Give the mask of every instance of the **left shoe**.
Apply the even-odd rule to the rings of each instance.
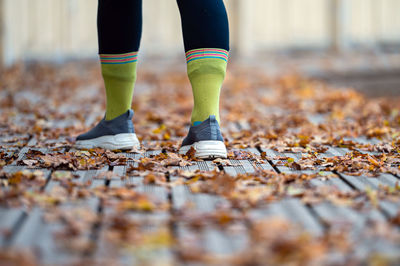
[[[214,115],[210,115],[209,118],[204,121],[200,124],[196,126],[191,126],[188,133],[187,137],[183,141],[181,147],[179,151],[180,154],[186,154],[188,150],[192,147],[196,150],[195,157],[201,159],[227,158],[227,152],[220,129],[220,127]]]
[[[75,147],[79,149],[85,149],[100,148],[112,150],[128,150],[136,148],[138,149],[140,148],[140,144],[135,133],[134,128],[132,121],[133,114],[134,114],[133,110],[129,110],[121,115],[111,120],[106,120],[104,118],[93,128],[88,132],[80,135],[76,138]]]

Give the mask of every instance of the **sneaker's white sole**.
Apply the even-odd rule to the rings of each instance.
[[[196,151],[195,156],[197,158],[204,159],[223,158],[227,158],[227,152],[225,144],[221,141],[199,141],[197,142],[196,142],[191,145],[186,145],[181,147],[179,151],[180,154],[186,154],[191,147],[193,146]]]
[[[79,149],[85,149],[100,148],[114,150],[127,150],[136,148],[139,149],[140,147],[140,143],[135,133],[122,133],[122,134],[102,136],[97,138],[86,140],[80,140],[75,142],[75,147]]]

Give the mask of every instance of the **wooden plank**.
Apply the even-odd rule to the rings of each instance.
[[[176,166],[172,166],[169,168],[174,169],[180,169],[186,171],[193,172],[197,170],[200,170],[199,166],[197,162],[192,162],[192,165],[182,166],[184,167]]]
[[[299,222],[300,224],[304,226],[305,229],[315,235],[322,235],[323,231],[323,227],[307,208],[304,205],[299,199],[295,198],[291,199],[285,199],[282,203],[286,210],[288,210],[288,213],[295,216],[295,221]]]
[[[271,158],[271,161],[272,163],[280,173],[290,173],[297,172],[285,166],[279,165],[279,160],[278,160],[274,158],[281,157],[285,157],[286,155],[282,153],[280,153],[272,149],[268,149],[262,148],[262,151],[266,153],[266,156]]]
[[[224,255],[231,254],[243,249],[245,247],[248,240],[246,234],[232,235],[220,228],[216,228],[211,225],[206,224],[202,230],[199,245],[209,253],[213,254]],[[187,186],[176,186],[172,188],[172,206],[174,211],[177,212],[184,207],[192,204],[195,212],[199,215],[216,212],[217,206],[224,203],[225,199],[215,195],[200,193],[193,194]],[[182,221],[178,221],[177,226],[177,234],[178,241],[185,241],[185,234],[189,235],[193,235],[193,228],[189,227]]]
[[[185,204],[189,203],[188,195],[190,195],[190,193],[187,186],[176,186],[171,188],[172,192],[173,205],[172,207],[176,210],[178,210],[184,207],[185,205]]]
[[[271,164],[269,163],[263,163],[261,164],[259,163],[254,164],[257,165],[255,166],[264,170],[266,170],[275,171],[275,170]]]
[[[202,233],[202,240],[204,249],[209,253],[214,254],[222,255],[226,255],[231,254],[244,248],[247,237],[243,235],[230,235],[222,229],[207,225],[206,226]],[[219,196],[201,193],[197,194],[193,194],[189,190],[185,190],[185,192],[190,194],[185,196],[195,204],[195,210],[201,213],[211,213],[216,211],[216,207],[221,204],[224,204],[225,200]]]
[[[378,189],[379,185],[379,184],[383,184],[378,179],[378,178],[369,177],[361,176],[355,176],[349,175],[342,173],[338,173],[343,180],[347,182],[351,185],[358,190],[362,191],[367,189],[370,188],[374,189]]]
[[[38,236],[42,236],[42,232],[37,227],[42,223],[38,221],[39,214],[41,214],[38,207],[34,207],[33,211],[26,211],[20,208],[13,209],[9,209],[4,213],[8,218],[14,220],[9,224],[13,226],[12,233],[9,237],[2,243],[7,246],[13,245],[18,238],[22,236],[24,238],[22,243],[25,244],[26,238],[32,236],[27,233],[38,233],[35,238],[36,242],[39,239]],[[24,167],[15,166],[17,167],[9,167],[11,173],[17,171],[24,169]],[[48,244],[46,240],[41,239],[38,243],[43,244]],[[46,170],[49,177],[50,171]],[[24,247],[31,247],[29,244]],[[34,222],[32,225],[32,220]],[[3,220],[2,225],[3,227]]]
[[[318,157],[321,158],[328,158],[338,156],[342,156],[342,154],[339,150],[334,148],[330,146],[329,146],[327,151],[326,151],[323,153],[318,154]]]
[[[237,172],[235,167],[233,166],[224,166],[223,168],[225,173],[229,174],[227,175],[235,176],[239,173]]]
[[[388,182],[385,184],[393,184],[393,176],[386,174],[382,174],[384,179],[380,180],[377,178],[350,176],[345,175],[345,179],[335,178],[329,178],[324,180],[318,179],[320,178],[310,180],[310,184],[317,187],[322,186],[334,186],[341,191],[345,192],[349,192],[353,191],[353,187],[361,191],[367,189],[367,188],[376,189],[385,182]],[[393,218],[397,215],[400,208],[400,202],[390,202],[386,200],[379,200],[378,203],[380,211],[379,214],[375,214],[379,211],[374,210],[374,214],[380,217],[384,217],[383,215],[389,218]],[[384,182],[386,176],[389,176],[387,180]],[[370,180],[375,181],[370,183]],[[339,206],[336,208],[340,208]]]
[[[367,145],[369,144],[371,145],[378,144],[382,141],[377,140],[379,139],[373,138],[369,139],[363,136],[359,136],[361,137],[351,138],[342,138],[345,140],[354,141],[352,142],[358,143],[363,145]],[[375,155],[379,155],[382,153],[378,152],[371,151],[360,149],[362,148],[358,148],[354,149],[356,150],[363,154]]]
[[[203,245],[207,253],[213,254],[224,255],[231,255],[235,252],[232,239],[224,232],[220,230],[212,228],[206,227],[202,233],[202,237]],[[239,244],[239,247],[243,246]]]
[[[28,145],[35,145],[36,145],[36,141],[35,144],[32,144],[33,140],[34,139],[31,139],[28,144],[19,151],[18,156],[18,158],[10,165],[19,165],[21,164],[23,160],[27,159],[27,153],[31,150],[35,151],[39,151],[43,153],[44,154],[49,154],[51,155],[53,153],[61,153],[65,151],[65,148],[58,148],[38,147],[32,147]],[[35,167],[24,166],[27,168],[38,168],[34,166]]]
[[[63,147],[60,145],[68,145],[68,142],[67,137],[58,137],[60,138],[52,139],[46,139],[42,141],[39,142],[39,145],[38,143],[32,144],[29,145],[34,146],[43,146],[48,148],[51,152],[55,151],[55,149],[57,149],[56,151],[64,151]],[[61,125],[62,124],[60,120],[59,125]],[[65,125],[65,127],[69,126],[70,125]],[[58,150],[59,149],[61,150]]]
[[[218,167],[211,161],[198,161],[196,162],[200,170],[205,171],[211,171]]]
[[[25,155],[29,150],[30,148],[26,146],[22,148],[19,152],[18,157],[11,165],[17,165],[17,161],[18,162],[22,161],[25,156]],[[28,145],[29,147],[29,143],[28,141]]]
[[[261,155],[257,148],[249,147],[242,150],[244,150],[244,151],[252,153],[256,155],[256,156],[260,156]]]
[[[329,146],[327,151],[324,153],[320,154],[320,156],[325,157],[342,156],[351,151],[347,148],[345,148],[333,147]]]
[[[69,262],[73,260],[77,260],[81,257],[81,252],[85,252],[85,250],[81,250],[72,254],[61,245],[54,237],[55,232],[63,231],[64,226],[61,221],[59,221],[48,223],[42,218],[45,214],[44,210],[36,206],[27,216],[26,220],[20,230],[18,231],[10,244],[12,247],[33,249],[41,255],[37,258],[44,264],[57,264]],[[68,201],[60,206],[56,207],[63,212],[72,212],[78,209],[87,209],[94,213],[99,212],[100,200],[95,197],[90,197],[89,199],[77,202],[72,202]],[[94,178],[94,176],[103,172],[108,168],[103,168],[98,170],[78,171],[77,173],[80,177],[73,182],[84,184],[88,182],[90,185],[90,189],[104,185],[104,180]],[[90,242],[93,236],[93,230],[97,230],[93,227],[81,237],[88,242]],[[58,181],[51,180],[45,190],[48,193],[50,189],[55,187],[57,185]]]
[[[29,135],[27,134],[14,134],[10,135],[6,133],[8,135],[0,135],[0,146],[6,147],[10,147],[10,148],[14,146],[20,147],[25,145],[28,143],[29,139]]]
[[[132,153],[128,152],[126,153],[121,153],[124,155],[129,159],[127,160],[132,159],[138,159],[142,157],[142,154],[138,153]]]
[[[399,179],[398,179],[394,176],[390,174],[385,173],[381,173],[376,177],[367,177],[370,181],[374,183],[378,186],[380,185],[383,186],[395,187],[396,185],[400,183]]]
[[[109,259],[113,256],[115,261],[124,265],[141,265],[141,259],[137,257],[137,253],[144,252],[139,249],[141,248],[145,249],[149,247],[135,247],[136,243],[125,243],[125,248],[122,248],[109,243],[107,236],[108,228],[110,221],[115,215],[119,215],[132,222],[136,225],[137,234],[153,234],[160,230],[168,230],[170,220],[169,218],[170,214],[167,210],[148,212],[132,211],[120,213],[113,208],[106,205],[103,211],[103,215],[104,225],[99,234],[98,247],[92,258],[98,260]],[[109,188],[117,188],[126,186],[135,191],[146,195],[153,199],[157,199],[162,204],[168,204],[168,192],[165,187],[149,184],[143,184],[143,177],[125,177],[125,167],[123,166],[113,166],[113,174],[124,177],[123,179],[114,178],[110,180]],[[148,251],[149,255],[145,262],[152,264],[158,264],[158,261],[168,262],[172,260],[173,254],[169,248],[157,247],[151,247]],[[130,246],[132,251],[128,252],[124,249]]]
[[[273,158],[282,157],[287,157],[291,158],[296,162],[302,158],[302,154],[300,153],[291,153],[287,152],[283,153],[276,151],[272,149],[268,149],[262,148],[262,152],[266,152],[266,156],[271,157],[271,161],[275,167],[279,170],[280,173],[297,174],[314,174],[319,172],[319,169],[313,169],[299,170],[293,169],[283,165],[278,164],[282,160],[277,160]],[[286,161],[288,160],[283,160],[284,161],[288,162]]]
[[[108,166],[104,166],[104,167],[97,170],[81,170],[74,172],[80,177],[74,181],[80,184],[90,184],[90,188],[93,189],[93,188],[105,185],[105,181],[104,179],[100,179],[94,178],[98,175],[104,173],[108,170]],[[97,197],[91,197],[83,204],[93,211],[97,211],[100,205],[101,200]]]
[[[144,155],[144,157],[149,157],[157,155],[161,153],[163,151],[159,150],[147,150]]]
[[[366,229],[368,225],[368,221],[381,222],[386,220],[384,216],[376,209],[372,209],[366,212],[362,213],[358,212],[354,210],[349,207],[343,206],[336,206],[329,202],[320,203],[311,206],[323,221],[328,223],[335,224],[335,223],[342,224],[350,223],[352,226],[351,234],[357,235],[361,232]]]
[[[319,236],[323,234],[324,230],[323,225],[320,224],[318,220],[303,203],[299,199],[295,198],[286,198],[282,200],[270,204],[264,208],[261,208],[250,210],[249,214],[252,220],[256,221],[262,219],[273,217],[279,217],[299,225],[307,231],[314,235]]]
[[[0,213],[1,217],[3,217],[0,221],[0,231],[5,233],[0,236],[1,243],[4,247],[8,245],[20,228],[20,226],[24,224],[27,216],[27,213],[24,206],[14,207],[6,207],[0,206]],[[25,168],[21,166],[6,166],[3,168],[4,172],[13,173],[24,170]],[[29,169],[29,171],[33,171],[38,170],[42,171],[46,179],[50,177],[51,172],[46,169]],[[34,187],[30,187],[26,192],[33,191]],[[43,187],[39,187],[35,189],[43,189]]]
[[[377,144],[381,142],[381,141],[375,138],[368,138],[364,136],[360,136],[358,137],[344,137],[343,140],[348,140],[352,141],[356,143],[365,144]]]
[[[20,208],[8,208],[0,207],[0,230],[1,234],[0,237],[1,241],[1,245],[2,247],[7,246],[9,241],[15,233],[19,228],[21,224],[26,218],[26,213]]]
[[[232,165],[233,166],[223,166],[224,171],[228,174],[234,176],[238,175],[239,174],[253,173],[256,171],[255,170],[250,161],[246,160],[235,160],[231,159],[229,160]]]
[[[34,250],[40,254],[38,259],[44,264],[52,263],[53,265],[70,261],[71,255],[59,251],[57,243],[53,238],[52,233],[62,229],[62,227],[60,224],[52,223],[47,224],[43,221],[43,217],[44,213],[40,208],[34,208],[31,212],[27,213],[27,218],[24,224],[21,229],[17,233],[15,238],[11,244],[12,247],[19,248],[24,248]]]
[[[255,170],[252,164],[249,160],[239,160],[239,162],[241,165],[245,172],[246,173],[254,173],[255,171]]]
[[[398,215],[400,207],[400,205],[398,202],[397,204],[393,202],[382,200],[380,200],[379,203],[379,208],[390,218],[394,218]]]
[[[125,184],[125,180],[127,177],[125,176],[126,172],[126,166],[124,165],[116,165],[118,166],[114,166],[112,171],[114,175],[110,181],[108,186],[111,187],[123,187]]]
[[[320,176],[319,172],[320,172],[318,168],[314,170],[302,170],[300,171],[291,169],[285,166],[275,165],[281,173],[309,174],[313,174],[318,173],[317,177],[310,180],[310,184],[314,186],[333,186],[341,191],[346,192],[350,192],[354,189],[350,186],[337,175],[333,173],[328,171],[323,171],[329,177]],[[293,158],[295,162],[301,159],[301,153],[280,153],[276,151],[272,150],[264,150],[267,152],[267,156],[273,157],[278,156],[285,156]],[[327,154],[325,152],[324,156],[339,156],[346,151],[330,148],[331,153]],[[273,162],[277,162],[275,159]]]
[[[134,176],[130,176],[125,179],[127,180],[124,180],[124,185],[127,186],[131,186],[135,187],[136,186],[138,191],[141,192],[144,190],[142,186],[144,177]]]
[[[349,192],[353,191],[352,187],[348,185],[348,184],[338,177],[339,176],[333,175],[337,177],[324,178],[324,179],[319,178],[315,178],[311,180],[310,179],[310,184],[317,187],[320,186],[333,186],[343,192]]]
[[[197,170],[206,171],[210,171],[214,170],[217,166],[211,161],[191,161],[191,164],[193,165],[181,166],[171,166],[167,168],[174,169],[180,169],[186,171],[192,172]]]
[[[336,206],[328,202],[321,203],[312,205],[312,208],[322,221],[331,227],[346,229],[351,229],[349,232],[350,240],[356,244],[354,253],[356,258],[365,259],[370,254],[376,252],[380,254],[385,254],[391,256],[395,255],[394,251],[398,251],[398,247],[381,237],[372,236],[368,234],[371,223],[381,223],[385,221],[385,217],[376,209],[371,209],[363,212],[359,212],[344,206]]]
[[[110,182],[110,187],[123,187],[125,186],[130,187],[134,190],[147,195],[150,197],[157,199],[162,202],[168,202],[168,192],[166,188],[161,186],[150,184],[143,184],[143,177],[135,176],[126,176],[126,169],[122,166],[114,166],[113,173],[120,176],[124,176],[124,179],[112,179]]]
[[[370,187],[376,189],[380,186],[389,186],[394,187],[398,181],[393,175],[384,173],[380,173],[377,177],[353,176],[348,175],[344,173],[338,173],[343,180],[352,186],[360,190],[365,190],[366,187]],[[336,156],[342,156],[349,150],[345,148],[335,148],[329,147],[329,150],[324,153],[319,155],[320,158]],[[360,151],[362,154],[366,152]]]
[[[275,170],[272,165],[268,162],[264,163],[255,162],[254,165],[258,168],[262,168],[260,169],[266,170],[275,171]],[[253,153],[257,156],[261,156],[260,152],[255,148],[247,148],[243,150]]]

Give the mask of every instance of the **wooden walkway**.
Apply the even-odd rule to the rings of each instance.
[[[55,120],[63,131],[52,139],[32,132],[2,135],[0,139],[0,153],[3,164],[1,173],[0,240],[1,247],[0,261],[9,265],[28,264],[60,265],[79,264],[120,265],[204,265],[256,265],[292,263],[296,265],[319,263],[330,265],[381,262],[388,265],[396,265],[400,260],[400,176],[395,173],[367,169],[359,175],[353,175],[346,165],[346,159],[380,165],[385,160],[377,161],[385,152],[364,149],[369,145],[377,147],[384,142],[376,138],[356,137],[343,138],[341,143],[327,144],[318,152],[311,152],[299,147],[269,146],[262,143],[229,147],[230,154],[228,160],[197,161],[174,155],[168,142],[178,143],[181,137],[179,132],[160,140],[143,139],[143,150],[135,152],[78,151],[73,148],[65,133],[75,120],[65,117]],[[237,122],[228,122],[223,129],[228,142],[233,143],[247,134],[257,134],[257,129],[244,118]],[[325,123],[326,116],[311,113],[305,119],[316,127]],[[13,120],[23,125],[25,114],[17,114]],[[98,118],[87,116],[84,122],[88,127]],[[138,124],[139,132],[149,130],[146,125]],[[153,127],[154,135],[165,129]],[[397,169],[397,161],[393,160],[390,165]],[[7,125],[2,125],[2,132],[6,132]]]
[[[181,169],[186,173],[196,171],[217,171],[228,174],[232,179],[239,175],[254,174],[259,170],[264,170],[297,175],[303,174],[310,175],[319,171],[297,170],[281,164],[283,158],[296,161],[302,158],[302,153],[281,153],[270,149],[250,148],[243,150],[255,158],[243,160],[229,160],[225,162],[198,161],[189,166],[170,166],[164,183],[145,184],[143,176],[131,176],[126,171],[136,165],[141,158],[151,158],[163,151],[159,150],[149,151],[144,154],[132,153],[118,153],[127,158],[126,165],[105,166],[97,170],[64,171],[36,168],[29,171],[40,171],[44,181],[27,187],[26,193],[33,192],[32,197],[42,197],[28,210],[22,207],[0,207],[0,229],[3,233],[1,239],[2,250],[33,250],[38,262],[50,265],[92,260],[101,264],[112,258],[113,263],[128,264],[140,263],[144,260],[155,264],[194,261],[220,262],[215,258],[234,254],[248,249],[251,226],[259,220],[279,217],[298,225],[313,236],[322,237],[335,227],[354,241],[352,259],[363,261],[372,254],[378,254],[393,262],[399,259],[400,249],[398,238],[393,242],[386,239],[386,235],[378,237],[372,237],[368,234],[374,224],[385,223],[398,217],[400,201],[379,200],[376,206],[365,206],[359,210],[340,204],[334,204],[328,200],[314,203],[305,203],[299,195],[306,189],[316,191],[330,185],[342,193],[364,192],[386,187],[393,188],[399,184],[400,177],[389,174],[382,174],[376,178],[361,176],[352,176],[338,172],[325,172],[319,176],[301,184],[293,186],[287,195],[263,207],[252,208],[246,211],[246,218],[234,210],[224,197],[210,193],[193,193],[192,188],[178,177],[174,177],[174,170]],[[115,204],[112,197],[121,193],[117,198],[136,191],[152,200],[142,205],[126,207],[129,212],[128,218],[116,217]],[[153,239],[146,240],[142,250],[135,240],[131,243],[133,251],[117,248],[122,236],[114,236],[116,243],[109,241],[114,226],[123,233],[135,234],[129,230],[139,230],[138,233]],[[35,139],[27,139],[27,145],[12,151],[17,160],[13,164],[5,166],[3,170],[8,173],[14,173],[28,168],[17,164],[24,160],[28,160],[26,154],[37,149],[29,146]],[[76,191],[89,193],[81,199],[75,195],[56,195],[65,191],[56,189],[67,185],[62,183],[73,174],[74,178],[68,179],[68,187],[82,187]],[[331,157],[344,155],[348,150],[344,148],[331,148],[320,156]],[[345,263],[350,255],[345,252],[346,256],[332,256],[332,263]],[[271,159],[261,164],[261,153],[265,153]],[[213,259],[202,257],[203,252],[217,256]],[[50,149],[39,149],[44,155],[55,152]],[[72,149],[66,149],[62,152],[76,152]],[[2,188],[2,193],[8,193],[7,188]],[[120,198],[117,201],[129,204]],[[119,228],[130,225],[134,228]],[[178,243],[172,244],[173,239],[177,239]],[[400,228],[394,227],[395,233]],[[101,191],[109,191],[102,195]]]

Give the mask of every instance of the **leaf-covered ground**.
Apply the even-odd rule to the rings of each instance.
[[[184,69],[173,64],[146,64],[141,67],[133,101],[135,130],[143,145],[143,149],[126,152],[101,150],[77,150],[73,148],[73,137],[87,130],[103,117],[105,104],[102,81],[97,63],[75,62],[57,66],[43,64],[19,65],[1,72],[0,111],[0,231],[0,261],[6,265],[69,264],[128,265],[136,264],[173,265],[179,264],[244,265],[326,265],[349,264],[395,265],[400,260],[400,130],[400,104],[394,99],[367,99],[351,89],[333,89],[320,82],[289,73],[271,77],[263,69],[231,64],[222,92],[221,111],[223,133],[229,153],[227,160],[204,161],[192,159],[192,153],[182,156],[177,154],[180,142],[187,132],[192,104],[191,91]]]

